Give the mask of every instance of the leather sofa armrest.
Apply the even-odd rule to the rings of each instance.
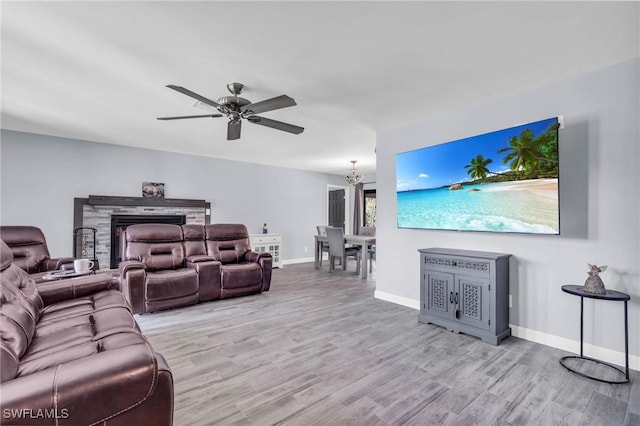
[[[260,262],[261,259],[267,258],[271,259],[271,254],[267,252],[258,252],[250,251],[245,253],[244,257],[247,262],[252,262],[256,263]]]
[[[126,416],[130,410],[139,409],[156,391],[158,372],[158,366],[154,352],[149,345],[141,343],[105,351],[51,368],[3,382],[0,404],[2,408],[2,424],[44,424],[41,419],[31,419],[39,412],[53,413],[57,418],[55,424],[68,425],[106,423],[107,419],[119,416]],[[153,413],[148,413],[148,418],[153,418]]]
[[[119,272],[121,289],[131,307],[134,314],[145,312],[145,306],[146,272],[144,263],[136,261],[124,261],[119,263]]]
[[[48,281],[42,281],[37,283],[37,287],[45,306],[65,300],[88,296],[106,290],[119,290],[119,284],[113,279],[112,274],[104,273],[91,275]]]
[[[199,295],[199,301],[203,301],[216,300],[221,298],[221,262],[213,260],[213,258],[208,256],[193,256],[187,259],[186,267],[190,269],[195,269],[198,275]]]
[[[192,255],[194,256],[190,256],[186,257],[186,262],[195,263],[211,261],[215,260],[213,257],[205,255]]]
[[[75,259],[72,257],[61,257],[63,258],[46,259],[43,263],[43,271],[45,272],[57,270],[70,270],[74,269],[73,263]]]
[[[255,262],[259,264],[262,270],[263,279],[262,280],[262,291],[269,291],[270,287],[272,271],[272,257],[270,253],[264,252],[256,252],[250,251],[245,254],[246,261],[251,262]]]

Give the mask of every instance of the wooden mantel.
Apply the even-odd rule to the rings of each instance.
[[[93,205],[107,205],[130,206],[152,206],[175,207],[195,207],[210,208],[210,203],[204,200],[182,199],[158,198],[132,197],[112,196],[90,195],[84,204]],[[75,199],[79,201],[84,199]]]

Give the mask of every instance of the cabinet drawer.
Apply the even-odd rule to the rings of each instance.
[[[490,267],[491,261],[480,259],[466,259],[462,257],[444,256],[425,254],[423,257],[423,266],[428,269],[459,273],[471,273],[474,275],[484,275],[489,276],[491,268]]]
[[[252,243],[257,244],[278,243],[282,242],[281,241],[281,236],[277,235],[250,235],[250,239]]]

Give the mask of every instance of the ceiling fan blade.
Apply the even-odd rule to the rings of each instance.
[[[195,118],[216,117],[221,117],[224,115],[220,114],[208,114],[204,115],[195,115],[185,116],[165,117],[159,117],[156,119],[161,120],[166,120],[187,119]]]
[[[230,120],[228,124],[228,127],[227,140],[236,140],[240,138],[241,130],[241,121],[239,120]]]
[[[257,124],[279,130],[284,131],[295,134],[299,134],[303,132],[305,128],[298,126],[294,125],[271,119],[255,116],[251,116],[246,119],[252,123]]]
[[[280,96],[254,103],[243,106],[239,109],[243,112],[250,111],[254,114],[262,113],[268,111],[274,110],[297,105],[294,99],[286,95],[280,95]]]
[[[165,86],[195,99],[212,106],[219,109],[220,105],[216,102],[204,97],[183,87],[180,86],[170,85]]]

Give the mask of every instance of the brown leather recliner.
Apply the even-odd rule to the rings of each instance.
[[[73,269],[73,264],[74,258],[70,257],[55,258],[51,259],[44,235],[41,229],[33,226],[0,226],[0,237],[11,249],[15,264],[30,274],[39,273],[62,269]]]
[[[220,270],[220,288],[221,298],[241,296],[268,291],[270,287],[272,268],[272,258],[270,254],[265,252],[251,252],[249,237],[246,226],[241,224],[212,224],[204,226],[207,254],[221,263]]]
[[[193,225],[146,224],[130,225],[123,234],[123,260],[119,265],[121,287],[135,313],[144,313],[193,304],[199,302],[259,293],[270,290],[272,259],[269,253],[251,252],[246,226],[238,224]]]
[[[144,313],[176,307],[194,304],[201,300],[209,300],[216,298],[215,281],[219,275],[219,263],[195,249],[191,250],[192,255],[187,258],[183,236],[183,231],[180,225],[164,224],[136,224],[128,227],[122,234],[123,248],[122,261],[119,265],[122,289],[132,307],[134,313]],[[202,232],[197,236],[197,228],[189,231],[188,238],[202,238]]]
[[[13,256],[9,247],[0,241],[1,262],[0,275],[0,416],[2,425],[78,425],[82,424],[121,425],[142,424],[171,425],[173,417],[173,381],[170,369],[161,355],[154,352],[146,338],[142,335],[122,294],[114,288],[111,274],[101,274],[44,283],[38,286],[26,272],[12,262]]]

